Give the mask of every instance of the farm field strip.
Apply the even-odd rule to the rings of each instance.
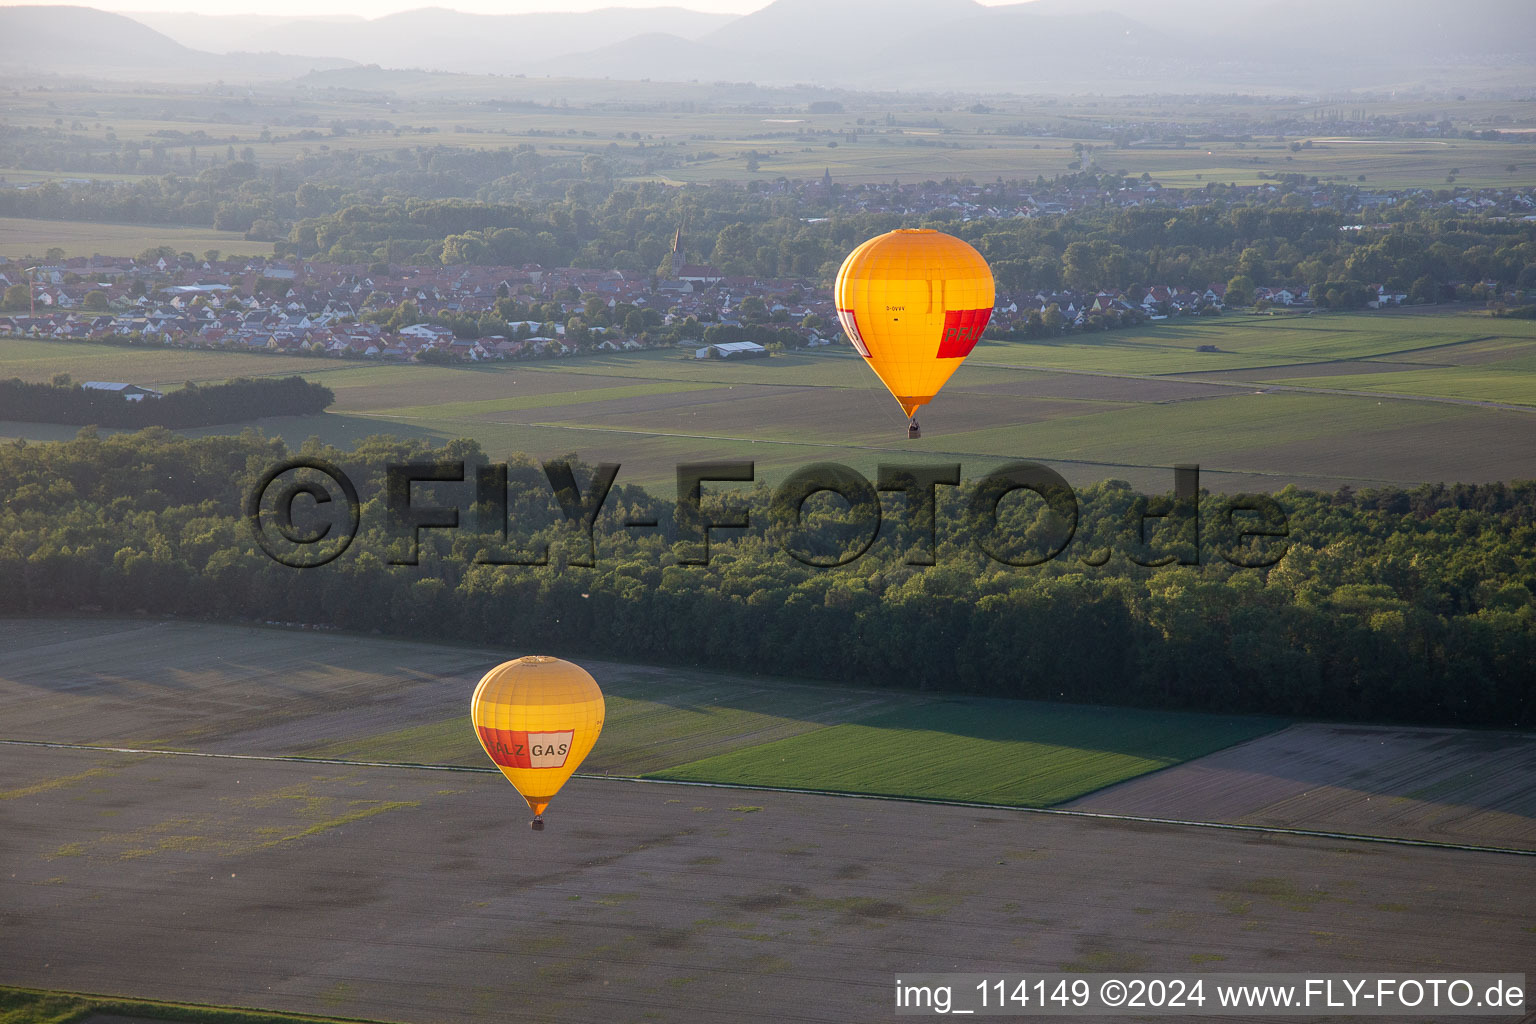
[[[38,258],[49,248],[57,247],[65,250],[67,256],[135,256],[147,249],[167,245],[179,251],[193,251],[199,255],[207,249],[217,249],[227,257],[235,255],[270,256],[273,252],[273,243],[246,241],[242,232],[160,225],[101,223],[85,221],[0,217],[0,258],[34,256]]]
[[[16,377],[30,381],[47,381],[60,372],[67,373],[75,380],[124,380],[151,386],[227,379],[238,376],[305,375],[334,368],[340,370],[348,364],[331,364],[309,357],[175,349],[156,346],[127,346],[0,337],[0,379]]]
[[[1004,949],[1017,970],[1191,970],[1223,956],[1222,970],[1411,971],[1452,949],[1476,964],[1526,963],[1536,951],[1527,912],[1516,900],[1530,866],[1520,857],[985,809],[572,779],[551,811],[549,830],[535,837],[505,782],[495,775],[442,773],[2,747],[0,765],[22,787],[55,777],[85,777],[44,794],[5,801],[14,840],[4,891],[12,930],[28,939],[0,964],[0,983],[381,1019],[457,1024],[483,1018],[487,1006],[532,1006],[574,1024],[627,1020],[651,1011],[668,1019],[846,1021],[889,1015],[889,974],[943,949],[947,970],[986,970]],[[748,1006],[740,998],[743,984],[762,984]]]
[[[63,370],[78,379],[123,379],[143,383],[295,372],[334,388],[338,402],[328,414],[260,420],[250,424],[295,446],[313,436],[344,447],[376,433],[440,444],[457,437],[475,438],[493,459],[519,452],[542,458],[574,451],[590,461],[621,461],[625,480],[671,493],[677,462],[737,457],[758,462],[760,479],[774,484],[811,453],[873,471],[881,458],[1033,459],[1057,463],[1074,484],[1110,475],[1162,490],[1167,465],[1198,460],[1211,487],[1274,489],[1290,482],[1316,487],[1458,479],[1507,479],[1536,473],[1526,447],[1510,447],[1512,424],[1491,404],[1526,414],[1533,392],[1525,383],[1536,327],[1461,313],[1382,313],[1307,319],[1255,317],[1167,324],[1099,335],[1089,342],[984,344],[924,413],[925,438],[908,442],[903,417],[864,365],[853,356],[794,354],[748,362],[697,361],[666,351],[487,366],[399,366],[286,357],[14,340],[0,341],[0,376],[17,371],[33,381]],[[1175,372],[1174,363],[1212,370],[1192,352],[1206,342],[1238,353],[1284,351],[1292,366],[1328,367],[1327,377],[1297,376],[1261,358],[1265,371]],[[1407,352],[1467,363],[1403,378],[1413,368],[1351,374],[1347,362]],[[0,434],[41,440],[73,438],[76,427],[8,423]],[[1179,357],[1155,374],[1135,368],[1151,344]],[[229,433],[235,424],[184,431],[195,436]],[[989,363],[999,352],[1017,363]],[[1258,375],[1285,383],[1248,381]]]
[[[1150,815],[1185,813],[1194,806],[1217,820],[1273,826],[1341,829],[1364,834],[1495,845],[1536,854],[1536,734],[1405,727],[1303,723],[1159,773],[1112,786],[1069,803],[1075,809]]]
[[[580,403],[600,403],[620,399],[663,395],[711,389],[713,385],[697,383],[647,382],[643,383],[577,391],[512,396],[490,399],[374,409],[373,415],[404,419],[424,419],[459,420],[480,418],[489,414],[514,412]]]
[[[1047,806],[1271,732],[1283,725],[1277,720],[1248,716],[1211,716],[1100,708],[1086,708],[979,699],[943,701],[927,707],[894,711],[854,724],[845,724],[668,768],[648,777],[679,781],[718,782],[1024,806]]]
[[[465,718],[467,698],[479,673],[510,654],[355,637],[184,623],[89,620],[76,624],[51,620],[28,635],[27,620],[0,620],[0,637],[18,640],[0,672],[0,703],[7,725],[3,739],[270,756],[293,755],[350,761],[485,765]],[[669,778],[700,779],[695,767],[711,758],[743,757],[757,765],[788,743],[809,742],[826,788],[1003,803],[1048,804],[1281,727],[1274,719],[1076,707],[1006,700],[971,700],[642,667],[595,660],[585,662],[605,689],[609,706],[602,742],[583,768],[591,773],[636,776],[663,770]],[[839,770],[836,737],[854,729],[861,741],[847,748],[898,766],[869,784],[841,785],[847,771],[855,783],[869,770],[856,760]],[[776,769],[721,775],[717,781],[783,786]],[[916,734],[933,741],[931,750],[910,743]],[[926,758],[931,778],[910,770]],[[908,788],[891,789],[890,779],[907,776]],[[124,658],[134,667],[113,669]]]
[[[467,697],[484,670],[522,651],[379,640],[348,635],[165,621],[0,619],[0,711],[7,739],[128,745],[221,752],[484,765],[484,756],[466,722]],[[610,704],[602,742],[586,764],[589,771],[631,774],[890,710],[929,704],[932,699],[914,694],[582,659],[601,681]],[[133,657],[135,668],[117,665],[124,655]]]
[[[776,786],[752,783],[671,779],[656,775],[645,777],[575,772],[572,779],[722,790],[819,796],[832,798],[884,801],[1121,822],[1298,837],[1470,852],[1536,857],[1536,848],[1458,842],[1447,839],[1426,839],[1401,836],[1252,823],[1179,818],[1080,809],[1075,806],[1041,806],[814,788],[802,786]],[[500,776],[498,768],[468,765],[386,761],[364,761],[301,755],[255,755],[14,740],[0,739],[0,746],[10,746],[134,755],[206,758],[218,760],[305,764],[376,769],[433,771]],[[48,781],[21,788],[29,794],[56,787]],[[14,799],[22,793],[0,791],[0,800]],[[79,780],[70,777],[65,785]]]
[[[1415,318],[1407,331],[1401,326],[1409,318],[1386,315],[1371,325],[1364,314],[1346,319],[1334,316],[1306,324],[1266,322],[1255,318],[1237,323],[1195,324],[1128,329],[1060,342],[983,342],[972,355],[981,365],[1086,372],[1121,372],[1154,376],[1275,369],[1293,365],[1351,360],[1394,359],[1412,355],[1452,355],[1460,346],[1482,346],[1502,339],[1503,344],[1536,343],[1536,329],[1489,336],[1486,319],[1474,327],[1463,318],[1448,326],[1427,315]],[[1197,352],[1198,345],[1216,345],[1217,352]],[[1451,327],[1449,332],[1434,328]]]
[[[1460,366],[1419,370],[1402,370],[1378,374],[1351,376],[1345,375],[1330,378],[1329,391],[1414,400],[1433,400],[1514,408],[1536,406],[1536,367],[1518,367],[1507,364]],[[1310,379],[1282,378],[1269,383],[1290,388],[1311,387]]]

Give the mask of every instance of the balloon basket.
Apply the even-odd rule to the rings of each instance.
[[[909,420],[908,429],[908,439],[917,439],[921,438],[921,433],[919,425],[915,419]]]
[[[536,816],[530,823],[531,830],[536,831],[543,831],[545,828],[545,823],[541,816]]]

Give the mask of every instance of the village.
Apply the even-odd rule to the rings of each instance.
[[[766,354],[773,349],[846,345],[830,291],[805,280],[726,276],[708,266],[681,264],[674,279],[576,267],[369,266],[272,259],[200,260],[186,252],[145,262],[131,258],[74,258],[29,268],[0,265],[0,289],[26,302],[26,309],[0,313],[0,336],[404,361],[505,360],[678,347],[699,358]],[[1226,308],[1226,284],[1213,282],[1203,289],[1158,285],[1147,288],[999,293],[987,337],[1104,329],[1175,317],[1218,314]],[[1306,287],[1257,286],[1250,300],[1255,309],[1309,309]],[[1407,294],[1371,284],[1366,305],[1375,308],[1404,304]],[[540,319],[498,319],[506,299],[544,314]],[[411,323],[391,324],[401,310],[414,313]],[[765,345],[751,339],[753,333],[771,338]]]
[[[426,362],[556,358],[585,353],[676,347],[697,358],[741,358],[781,350],[846,345],[830,290],[807,277],[744,276],[686,261],[681,230],[664,273],[533,264],[506,266],[331,262],[301,258],[280,242],[275,257],[225,258],[158,247],[137,256],[0,260],[0,336]],[[850,212],[907,214],[926,209],[956,220],[1026,218],[1098,206],[1183,208],[1212,200],[1211,188],[1173,189],[1127,179],[1119,189],[1058,181],[1035,188],[1019,183],[835,184],[827,173],[817,180],[767,183],[765,191],[788,191],[810,206],[819,201]],[[1000,275],[997,302],[986,337],[1014,339],[1220,313],[1229,306],[1275,311],[1312,309],[1313,297],[1301,282],[1254,284],[1252,292],[1229,302],[1226,284],[1034,289],[1017,287]],[[1220,187],[1249,204],[1307,209],[1331,206],[1357,212],[1362,223],[1341,225],[1342,232],[1375,232],[1392,227],[1385,215],[1401,204],[1447,206],[1490,221],[1536,219],[1536,193],[1529,189],[1363,191],[1339,186],[1291,183]],[[1507,282],[1467,280],[1433,299],[1370,282],[1351,305],[1380,308],[1444,298],[1516,303],[1532,300]]]
[[[767,326],[793,334],[801,348],[845,343],[830,293],[803,280],[727,277],[707,266],[681,265],[676,279],[657,281],[619,271],[564,267],[390,267],[384,273],[362,266],[293,261],[165,259],[146,264],[130,258],[78,258],[32,268],[32,306],[25,312],[0,314],[0,335],[67,341],[110,341],[201,349],[221,349],[393,360],[450,359],[476,360],[560,357],[585,352],[681,346],[695,352],[706,344],[711,326]],[[1050,317],[1058,328],[1089,328],[1222,310],[1226,286],[1214,282],[1202,291],[1157,285],[1138,295],[1115,289],[1084,294],[1068,290],[999,297],[992,324],[1002,335],[1024,326],[1031,313]],[[505,321],[505,332],[464,338],[434,319],[471,318],[479,325],[508,296],[560,312],[550,319]],[[363,319],[365,310],[397,308],[413,304],[422,321],[393,327]],[[1254,298],[1280,306],[1305,304],[1306,290],[1258,288]],[[28,286],[28,274],[14,265],[0,269],[0,287]],[[1380,301],[1399,304],[1407,297],[1381,290]],[[737,355],[764,348],[747,340],[749,348],[723,349]],[[617,322],[613,326],[590,323],[599,318]],[[274,296],[272,282],[287,285]]]

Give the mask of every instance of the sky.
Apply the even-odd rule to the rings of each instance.
[[[743,14],[766,6],[769,0],[499,0],[338,0],[179,0],[47,0],[47,2],[68,3],[127,14],[148,11],[181,11],[209,15],[257,14],[271,16],[348,15],[373,18],[401,11],[437,6],[469,13],[502,14],[554,11],[584,11],[607,7],[642,7],[673,6],[702,11]],[[983,4],[994,5],[1018,0],[978,0]],[[0,0],[0,6],[13,6],[16,0]]]

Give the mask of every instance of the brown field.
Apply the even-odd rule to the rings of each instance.
[[[316,755],[359,759],[485,765],[484,754],[463,722],[473,685],[488,667],[527,652],[514,649],[400,642],[337,633],[132,619],[0,619],[0,739],[273,755]],[[584,765],[585,772],[632,775],[816,728],[830,721],[850,721],[929,700],[912,694],[803,684],[748,676],[582,659],[601,680],[610,706],[601,746]]]
[[[463,701],[478,671],[511,651],[289,630],[129,619],[0,619],[0,835],[6,836],[0,983],[424,1024],[469,1021],[863,1021],[889,1016],[893,974],[914,971],[1518,971],[1536,956],[1529,859],[1507,854],[986,808],[605,779],[595,773],[642,770],[923,702],[927,697],[590,661],[609,694],[609,720],[595,761],[559,795],[543,834],[525,828],[526,808],[483,759],[463,723]],[[1151,784],[1210,763],[1247,766],[1248,775],[1169,791],[1159,817],[1236,817],[1265,795],[1264,820],[1346,830],[1361,815],[1359,793],[1413,801],[1360,826],[1467,842],[1527,843],[1533,763],[1504,737],[1428,730],[1337,730],[1334,746],[1297,744],[1294,730],[1145,778]],[[100,745],[164,747],[226,756],[103,750]],[[364,760],[476,765],[474,770],[356,763]],[[296,751],[355,763],[265,759]]]
[[[890,1015],[892,975],[914,971],[1518,971],[1536,956],[1527,858],[883,801],[574,779],[544,833],[530,833],[499,775],[6,747],[0,753],[8,789],[0,805],[7,841],[6,956],[0,959],[0,983],[421,1023],[511,1019],[560,1022],[881,1020]]]
[[[1156,817],[1197,815],[1216,821],[1413,838],[1444,842],[1496,845],[1536,851],[1536,735],[1442,729],[1302,724],[1190,762],[1101,790],[1068,805],[1080,809]]]

